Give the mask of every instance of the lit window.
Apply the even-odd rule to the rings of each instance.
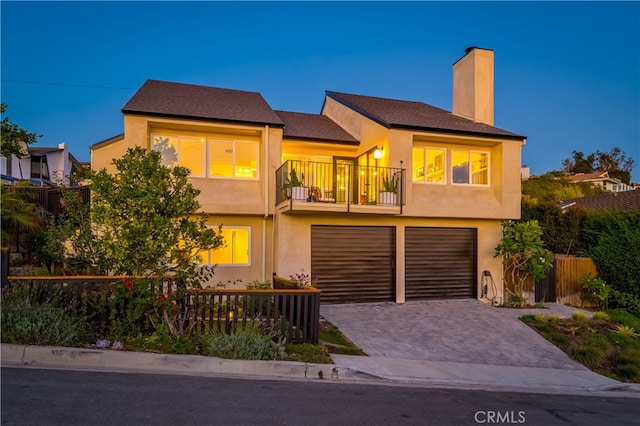
[[[201,262],[204,263],[220,265],[250,265],[250,227],[244,227],[232,228],[222,227],[222,236],[224,239],[224,246],[210,251],[201,253]]]
[[[485,152],[480,152],[452,150],[452,182],[455,184],[464,184],[485,185],[489,185],[489,154]]]
[[[445,183],[445,149],[441,148],[418,147],[414,147],[412,151],[412,178],[413,182]]]
[[[172,167],[178,165],[189,168],[191,177],[221,177],[247,179],[256,179],[258,175],[259,142],[208,139],[208,142],[204,137],[155,134],[151,134],[151,145],[152,149],[161,153],[163,165]]]
[[[257,165],[259,144],[255,142],[251,142],[227,140],[217,140],[209,139],[209,172],[211,177],[229,177],[245,179],[254,179],[258,177],[258,169]]]

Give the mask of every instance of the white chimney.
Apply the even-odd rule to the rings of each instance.
[[[453,65],[453,113],[471,120],[493,126],[494,122],[494,54],[493,50],[474,47],[470,47],[465,50],[465,55]]]

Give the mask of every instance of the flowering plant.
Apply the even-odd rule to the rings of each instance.
[[[309,274],[305,273],[304,269],[302,268],[299,273],[289,275],[290,279],[296,283],[297,288],[304,289],[308,288],[315,287],[317,280],[318,282],[319,276],[317,275],[312,276]]]

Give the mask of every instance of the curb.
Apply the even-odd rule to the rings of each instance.
[[[614,396],[640,398],[640,384],[618,382],[612,385],[580,386],[544,385],[540,383],[523,386],[516,386],[458,377],[408,377],[391,374],[382,374],[334,364],[320,364],[289,361],[263,361],[235,360],[196,355],[181,355],[80,348],[0,344],[0,361],[3,366],[46,368],[157,374],[240,377],[259,379],[282,379],[321,382],[335,382],[475,390],[522,392],[533,393],[551,393]]]
[[[267,378],[285,378],[303,380],[338,380],[342,378],[373,378],[368,376],[363,377],[349,369],[344,369],[332,364],[320,364],[286,361],[259,361],[235,360],[195,355],[177,355],[107,350],[88,348],[75,348],[0,344],[0,357],[2,365],[108,370],[136,372],[188,374],[195,375],[244,375]]]

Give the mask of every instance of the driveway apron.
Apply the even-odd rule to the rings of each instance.
[[[413,301],[402,304],[390,303],[378,303],[321,305],[321,316],[342,330],[343,334],[370,356],[389,358],[510,366],[583,370],[583,366],[573,361],[564,353],[517,319],[521,315],[532,313],[566,316],[572,314],[570,308],[555,304],[549,304],[551,309],[522,310],[493,307],[478,300],[459,300]]]

